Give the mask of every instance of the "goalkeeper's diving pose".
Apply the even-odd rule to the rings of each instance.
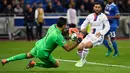
[[[29,69],[27,68],[31,68],[35,66],[46,68],[54,68],[59,67],[59,61],[54,58],[51,54],[52,52],[58,45],[62,47],[67,51],[71,51],[73,49],[78,45],[79,41],[75,42],[73,42],[73,44],[71,46],[67,44],[65,39],[64,38],[62,34],[62,31],[66,28],[67,20],[64,18],[60,17],[58,20],[57,24],[53,24],[53,25],[49,27],[48,31],[45,37],[44,36],[41,40],[37,41],[35,45],[31,51],[27,53],[24,53],[13,56],[6,59],[2,59],[1,62],[4,65],[10,62],[18,60],[27,59],[35,57],[40,59],[43,62],[38,63],[40,62],[30,61],[28,64],[26,68]],[[80,38],[79,36],[78,38]]]

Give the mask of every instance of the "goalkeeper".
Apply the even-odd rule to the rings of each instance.
[[[18,60],[27,59],[35,57],[39,58],[42,62],[40,63],[38,63],[34,61],[30,61],[26,67],[27,69],[30,68],[34,67],[35,66],[47,68],[54,68],[59,67],[59,63],[51,54],[54,49],[59,45],[63,47],[65,50],[69,52],[70,51],[75,48],[78,44],[78,42],[72,42],[75,43],[71,45],[71,46],[67,44],[62,34],[62,32],[66,27],[67,21],[66,19],[61,17],[60,19],[59,17],[57,24],[55,24],[49,27],[48,31],[45,37],[38,41],[36,43],[34,47],[30,52],[26,53],[19,54],[6,59],[4,59],[0,62],[4,65],[7,63]]]

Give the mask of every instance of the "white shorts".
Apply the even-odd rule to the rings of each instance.
[[[93,43],[93,47],[97,45],[101,45],[103,43],[104,37],[105,36],[100,36],[98,39],[95,34],[88,34],[82,41],[82,43],[88,43],[89,41]]]

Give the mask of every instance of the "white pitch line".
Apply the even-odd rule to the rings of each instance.
[[[87,64],[99,65],[104,66],[113,67],[126,68],[130,68],[130,66],[118,65],[106,64],[93,62],[87,62]],[[58,59],[56,60],[67,62],[79,62],[75,60],[66,60],[62,59]]]

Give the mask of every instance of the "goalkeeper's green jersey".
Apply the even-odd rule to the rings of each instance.
[[[53,25],[49,27],[48,31],[45,37],[40,40],[36,42],[35,46],[41,51],[41,50],[49,54],[59,45],[61,46],[65,46],[63,45],[67,43],[66,42],[63,36],[61,31],[56,27],[56,24],[53,24]]]

